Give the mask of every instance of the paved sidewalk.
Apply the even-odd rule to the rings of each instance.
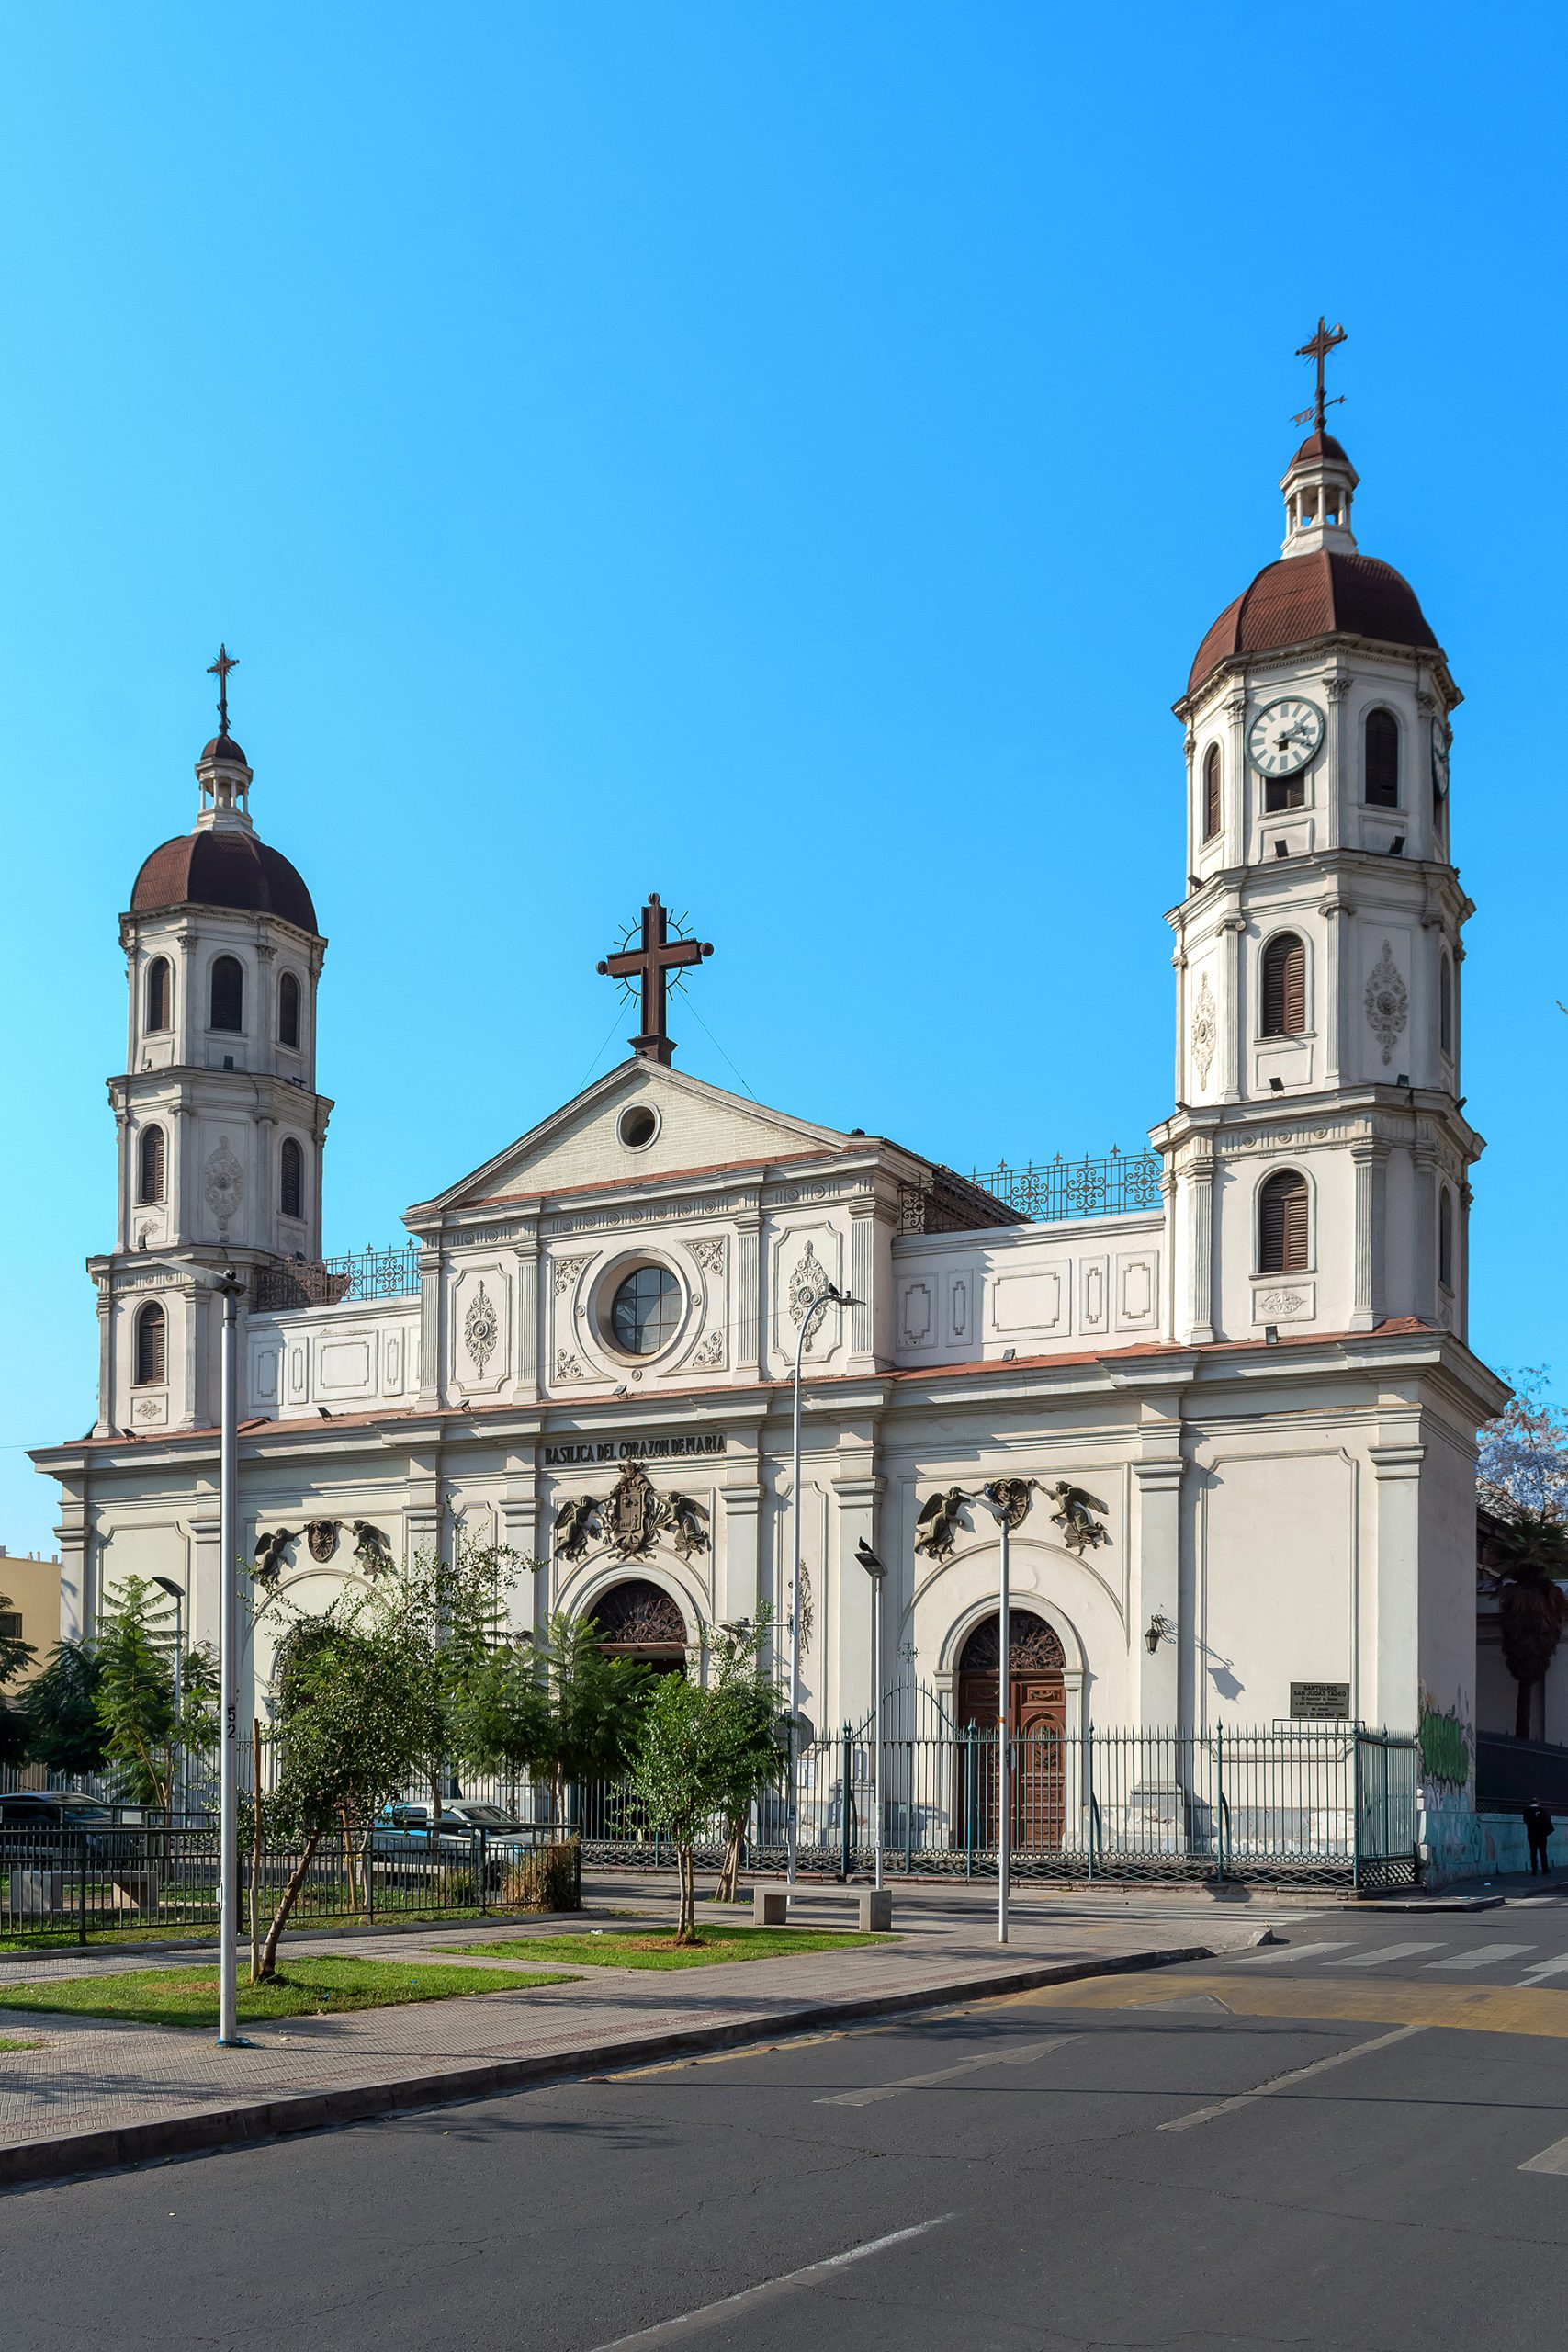
[[[804,2031],[867,2014],[1235,1948],[1266,1924],[1258,1911],[1137,1904],[1100,1912],[1059,1901],[1021,1900],[1005,1951],[995,1941],[994,1909],[954,1890],[895,1894],[896,1942],[679,1972],[591,1967],[571,1982],[570,1962],[528,1962],[530,1937],[601,1927],[607,1938],[673,1921],[671,1885],[599,1878],[585,1893],[585,1914],[550,1920],[502,1918],[411,1934],[367,1934],[329,1943],[296,1938],[285,1951],[364,1954],[419,1965],[469,1939],[516,1939],[516,1964],[559,1968],[562,1981],[530,1991],[249,2026],[252,2049],[221,2052],[205,2031],[118,2024],[12,2009],[0,2012],[0,2032],[38,2036],[39,2047],[0,2055],[0,2186],[149,2159],[490,2091],[601,2064],[629,2064],[739,2040]],[[9,1996],[26,1981],[186,1963],[202,1956],[127,1951],[0,1956],[0,1978]],[[799,1925],[852,1925],[852,1897],[840,1889],[803,1889]]]

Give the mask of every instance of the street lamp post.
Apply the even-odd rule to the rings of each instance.
[[[857,1547],[856,1557],[871,1579],[873,1598],[872,1642],[874,1777],[874,1887],[881,1891],[884,1883],[883,1702],[882,1674],[882,1594],[886,1567],[863,1537]]]
[[[175,1801],[173,1809],[183,1818],[186,1808],[185,1770],[185,1753],[183,1734],[184,1589],[171,1578],[160,1576],[151,1581],[173,1598],[175,1611],[174,1678],[174,1700],[175,1722],[175,1758],[172,1795]]]
[[[998,1944],[1008,1944],[1012,1821],[1010,1797],[1010,1533],[1028,1510],[1032,1481],[1011,1478],[987,1482],[979,1498],[997,1520],[999,1534],[998,1617],[998,1695],[997,1785],[998,1875]]]
[[[793,1389],[792,1499],[791,1513],[790,1695],[789,1777],[786,1826],[787,1844],[787,1883],[792,1889],[796,1881],[798,1852],[797,1722],[800,1702],[801,1623],[800,1610],[800,1509],[802,1469],[802,1385],[804,1352],[818,1316],[830,1304],[844,1308],[861,1303],[829,1281],[805,1306],[795,1351]]]

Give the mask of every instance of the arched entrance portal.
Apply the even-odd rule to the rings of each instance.
[[[633,1659],[659,1672],[684,1671],[689,1634],[680,1607],[671,1596],[647,1579],[628,1579],[611,1588],[593,1605],[591,1614],[599,1634],[599,1647],[608,1656]]]
[[[1012,1750],[1012,1848],[1055,1849],[1062,1844],[1065,1796],[1066,1659],[1061,1641],[1048,1623],[1026,1609],[1010,1609],[1009,1678],[1009,1736]],[[961,1808],[973,1826],[973,1843],[988,1847],[997,1844],[996,1742],[999,1701],[999,1619],[993,1613],[972,1629],[959,1658],[956,1690],[959,1725],[976,1736],[961,1759],[965,1780]]]

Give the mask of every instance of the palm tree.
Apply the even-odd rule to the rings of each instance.
[[[1562,1581],[1568,1577],[1568,1526],[1540,1512],[1521,1511],[1508,1521],[1484,1514],[1480,1561],[1498,1599],[1500,1637],[1505,1662],[1517,1687],[1515,1737],[1529,1737],[1530,1692],[1545,1677],[1568,1625],[1568,1597]]]

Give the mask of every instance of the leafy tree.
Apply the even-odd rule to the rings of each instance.
[[[376,1620],[402,1648],[407,1667],[417,1775],[430,1787],[434,1827],[438,1828],[446,1776],[471,1737],[473,1688],[477,1680],[494,1681],[491,1661],[511,1643],[507,1598],[522,1563],[511,1547],[464,1545],[451,1562],[425,1553],[378,1586],[369,1604]]]
[[[789,1715],[761,1659],[771,1629],[771,1611],[764,1607],[754,1623],[723,1628],[715,1645],[710,1664],[709,1693],[716,1713],[716,1791],[726,1822],[726,1850],[715,1898],[722,1902],[737,1901],[739,1860],[753,1802],[766,1791],[778,1786],[787,1773]]]
[[[1481,1556],[1498,1600],[1499,1629],[1505,1663],[1517,1683],[1515,1737],[1529,1738],[1531,1690],[1545,1678],[1568,1623],[1568,1596],[1561,1580],[1568,1577],[1568,1525],[1544,1512],[1517,1511],[1512,1518],[1491,1518],[1484,1521]]]
[[[102,1669],[91,1645],[69,1637],[55,1645],[45,1666],[21,1696],[17,1709],[26,1727],[28,1758],[51,1771],[71,1776],[100,1770],[106,1759],[107,1734],[96,1702]]]
[[[168,1623],[174,1604],[159,1589],[140,1577],[130,1576],[106,1609],[92,1648],[96,1674],[91,1700],[104,1736],[104,1755],[131,1802],[165,1810],[171,1807],[179,1749],[208,1745],[216,1731],[217,1669],[206,1646],[188,1651],[182,1662],[180,1707],[176,1707],[174,1637]]]
[[[261,1982],[275,1973],[277,1945],[321,1838],[335,1828],[367,1839],[379,1809],[403,1791],[424,1759],[425,1663],[398,1618],[374,1608],[364,1596],[339,1598],[319,1615],[297,1617],[279,1642],[275,1666],[274,1788],[253,1800],[254,1829],[269,1842],[299,1849],[259,1948],[253,1917],[252,1980]]]
[[[552,1793],[552,1820],[563,1821],[569,1787],[624,1772],[635,1749],[652,1678],[645,1666],[604,1656],[593,1621],[559,1611],[548,1619],[542,1645],[519,1643],[490,1651],[467,1676],[454,1719],[459,1754],[477,1768],[514,1774],[525,1770],[548,1780]]]
[[[720,1800],[725,1776],[722,1736],[714,1696],[683,1675],[662,1675],[644,1713],[632,1769],[632,1781],[654,1826],[670,1837],[676,1847],[681,1904],[675,1936],[677,1945],[696,1945],[694,1871],[694,1842]]]
[[[0,1695],[0,1762],[14,1763],[21,1761],[26,1754],[28,1732],[26,1719],[21,1711]],[[0,1687],[11,1681],[32,1664],[37,1655],[36,1647],[18,1634],[0,1633]],[[10,1611],[15,1608],[10,1597],[0,1592],[0,1611]]]
[[[1517,1389],[1505,1412],[1484,1427],[1481,1434],[1478,1463],[1478,1498],[1483,1510],[1507,1521],[1518,1516],[1568,1522],[1568,1412],[1550,1399],[1546,1392],[1547,1374],[1545,1367],[1528,1367],[1510,1376]]]

